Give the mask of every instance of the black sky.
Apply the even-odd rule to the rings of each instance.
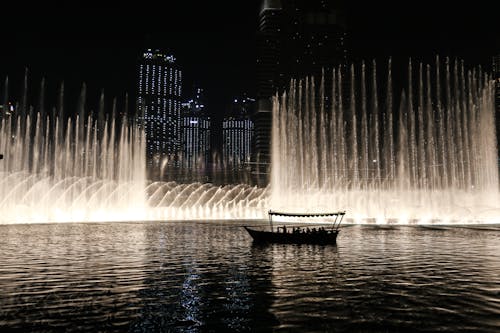
[[[50,1],[35,5],[27,3],[5,6],[2,24],[2,50],[0,54],[0,77],[9,76],[12,91],[19,87],[25,66],[29,68],[32,85],[38,85],[42,76],[46,78],[49,90],[65,80],[67,94],[76,93],[83,82],[87,83],[89,100],[95,99],[101,88],[105,94],[122,98],[126,91],[133,95],[135,87],[137,57],[145,47],[160,48],[175,55],[183,70],[187,92],[194,81],[206,89],[208,102],[211,112],[221,115],[224,104],[234,96],[244,92],[255,95],[255,37],[260,0],[189,1],[92,2],[76,0],[72,1]],[[394,2],[346,0],[347,17],[350,28],[351,53],[355,61],[362,59],[386,59],[390,56],[404,59],[412,57],[428,60],[438,55],[461,58],[472,65],[490,66],[492,55],[500,52],[500,31],[494,1],[478,1],[461,4],[449,1],[402,1]]]

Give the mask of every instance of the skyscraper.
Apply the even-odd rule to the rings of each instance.
[[[259,25],[257,35],[257,86],[257,105],[253,118],[255,126],[255,132],[254,147],[252,157],[254,169],[253,172],[257,177],[257,183],[263,185],[268,181],[267,177],[269,169],[270,155],[270,145],[272,114],[272,97],[276,92],[284,78],[283,70],[280,65],[280,61],[283,56],[282,44],[284,41],[283,29],[284,23],[283,10],[280,0],[264,0],[259,15]]]
[[[235,98],[231,104],[223,120],[223,146],[222,157],[225,168],[233,170],[247,167],[251,157],[251,153],[254,130],[254,125],[250,115],[254,112],[255,99],[245,96],[239,98]]]
[[[314,75],[318,80],[323,71],[330,74],[334,68],[346,63],[347,59],[346,39],[346,29],[345,20],[338,0],[282,0],[283,8],[284,25],[283,30],[286,41],[283,45],[283,57],[281,61],[285,75],[285,81],[279,84],[287,86],[289,78],[300,78]]]
[[[182,83],[182,73],[177,64],[175,57],[158,50],[147,49],[141,56],[138,71],[138,98],[137,102],[139,118],[138,120],[145,130],[146,142],[146,153],[149,176],[153,179],[161,177],[161,166],[166,165],[177,165],[180,145],[180,118]]]
[[[257,173],[267,173],[270,157],[272,96],[286,89],[292,78],[297,79],[313,76],[318,81],[323,72],[330,76],[334,68],[340,68],[344,70],[347,61],[346,36],[346,27],[341,9],[338,5],[338,1],[330,0],[264,0],[259,17],[257,73],[258,77],[258,85],[257,92],[258,106],[254,116],[256,129],[255,148],[254,159],[260,167]],[[330,91],[330,82],[325,79],[325,91]],[[325,107],[329,107],[328,98],[325,102]]]
[[[182,113],[181,136],[182,158],[181,167],[184,169],[196,169],[202,172],[208,168],[210,155],[211,145],[210,137],[211,133],[210,130],[211,120],[205,111],[205,103],[202,89],[198,87],[195,90],[194,97],[188,101],[182,104]]]

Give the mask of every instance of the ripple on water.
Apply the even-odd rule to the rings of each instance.
[[[171,331],[190,332],[217,331],[339,331],[400,332],[404,331],[499,332],[500,325],[500,227],[429,228],[416,226],[383,228],[356,226],[344,228],[339,236],[338,246],[281,245],[259,246],[252,244],[247,234],[235,223],[185,223],[141,223],[2,225],[0,231],[5,235],[0,244],[0,309],[0,328],[33,331]]]

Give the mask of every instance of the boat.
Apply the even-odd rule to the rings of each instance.
[[[337,236],[339,232],[339,228],[346,211],[341,211],[329,213],[294,213],[280,212],[269,210],[270,230],[260,230],[246,226],[244,226],[245,229],[256,243],[270,243],[293,244],[336,244]],[[326,218],[335,219],[329,228],[325,228],[324,226],[314,227],[303,224],[299,226],[295,225],[284,225],[274,228],[273,223],[273,216],[278,216],[301,219],[308,218]]]

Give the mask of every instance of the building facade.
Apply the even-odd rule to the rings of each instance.
[[[195,92],[193,98],[182,104],[181,142],[182,153],[181,166],[183,169],[198,170],[202,172],[208,168],[211,149],[211,121],[210,117],[206,112],[206,108],[203,93],[203,89],[199,88],[195,88]]]
[[[245,96],[234,99],[224,117],[222,127],[222,160],[226,169],[231,170],[236,170],[245,168],[250,164],[252,153],[252,147],[254,135],[254,124],[251,116],[254,111],[255,105],[255,99]]]
[[[280,66],[284,51],[281,43],[285,42],[283,29],[285,20],[282,5],[280,0],[268,0],[263,2],[260,12],[257,36],[257,85],[256,108],[253,118],[255,129],[255,137],[252,157],[253,165],[253,169],[252,173],[256,176],[255,182],[259,185],[265,185],[268,181],[268,175],[270,168],[270,150],[272,115],[272,98],[276,93],[285,78],[284,69]]]
[[[158,50],[147,49],[142,55],[139,63],[138,74],[138,85],[137,104],[139,117],[138,122],[144,129],[146,141],[146,158],[149,176],[153,179],[161,178],[162,168],[166,165],[178,165],[179,161],[180,141],[180,120],[182,85],[182,73],[176,62],[175,57]]]

